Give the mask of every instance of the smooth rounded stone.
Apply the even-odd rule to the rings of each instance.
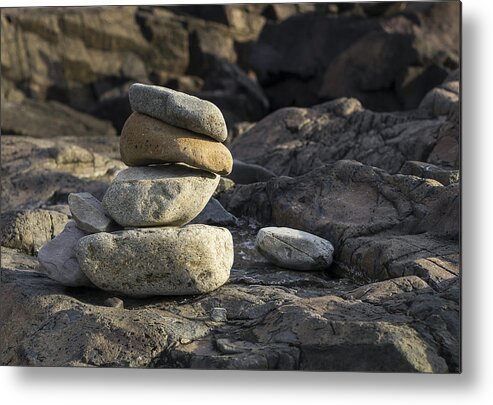
[[[279,267],[298,270],[319,270],[328,268],[332,262],[334,248],[329,241],[307,232],[285,227],[269,227],[261,229],[258,233],[255,244],[260,253],[268,260]]]
[[[218,107],[211,102],[180,92],[164,87],[136,83],[129,87],[129,99],[131,107],[133,111],[145,114],[158,119],[174,126],[183,128],[206,135],[218,141],[223,142],[227,139],[228,134],[226,124],[222,113]]]
[[[135,167],[126,169],[119,173],[108,189],[102,201],[105,211],[119,224],[126,227],[163,226],[161,225],[177,226],[184,225],[196,217],[204,208],[211,197],[218,184],[220,176],[209,172],[180,165],[165,165],[149,167]]]
[[[74,220],[70,220],[60,234],[41,248],[38,255],[38,259],[41,265],[41,271],[49,277],[63,285],[72,287],[85,286],[94,286],[81,270],[75,252],[75,248],[79,240],[87,234],[78,228]]]
[[[131,229],[109,233],[100,233],[87,236],[80,240],[75,251],[82,270],[95,285],[104,290],[117,292],[131,296],[140,297],[159,295],[187,295],[209,292],[221,286],[228,280],[234,257],[233,239],[231,233],[224,228],[201,225],[190,225],[183,227],[166,227]]]
[[[120,140],[120,151],[123,162],[129,166],[145,166],[151,164],[174,163],[184,163],[191,166],[224,175],[229,174],[233,166],[233,158],[228,148],[221,143],[203,135],[170,125],[164,122],[146,115],[134,112],[128,119],[123,128]]]
[[[78,227],[82,230],[88,233],[107,232],[115,231],[120,227],[109,217],[105,213],[101,202],[91,194],[85,192],[83,193],[73,193],[69,194],[68,199],[69,207],[73,218],[76,222]]]

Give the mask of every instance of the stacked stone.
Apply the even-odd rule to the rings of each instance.
[[[210,102],[162,87],[139,84],[133,84],[129,91],[130,104],[134,112],[125,123],[120,140],[121,159],[130,167],[120,172],[109,187],[101,203],[89,194],[85,193],[69,195],[69,204],[75,223],[69,223],[66,230],[42,249],[38,256],[48,275],[61,281],[60,269],[53,269],[53,257],[60,257],[60,245],[64,244],[65,262],[72,253],[77,263],[71,263],[65,274],[74,273],[72,285],[94,285],[102,289],[139,297],[155,295],[183,295],[209,292],[221,286],[228,280],[234,257],[232,234],[224,228],[200,224],[186,225],[203,210],[218,185],[221,175],[230,174],[234,160],[229,151],[223,144],[227,136],[226,124],[220,110]],[[78,272],[74,269],[76,264],[81,268]]]

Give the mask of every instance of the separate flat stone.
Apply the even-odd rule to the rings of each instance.
[[[233,166],[233,159],[231,153],[223,144],[203,135],[170,125],[162,121],[140,113],[133,113],[128,119],[123,128],[120,140],[120,151],[123,162],[129,166],[145,166],[151,164],[174,163],[184,163],[191,166],[223,175],[230,174]]]
[[[167,226],[178,226],[186,224],[196,217],[204,208],[218,185],[220,176],[209,172],[180,165],[164,165],[160,166],[129,168],[120,172],[108,189],[102,201],[105,211],[119,224],[125,227]]]
[[[136,83],[131,86],[129,90],[129,99],[132,110],[141,113],[151,116],[174,126],[183,128],[206,135],[220,142],[224,142],[227,137],[227,127],[223,116],[219,108],[212,103],[187,94],[163,87]]]
[[[78,227],[87,233],[109,232],[117,230],[119,227],[114,221],[105,214],[102,204],[99,200],[89,193],[70,193],[68,199],[69,207],[73,218],[76,222]]]
[[[78,240],[87,235],[83,231],[78,228],[75,221],[71,220],[67,224],[62,232],[56,237],[44,245],[40,250],[38,255],[38,259],[41,265],[41,271],[45,273],[48,277],[57,281],[63,285],[72,287],[85,286],[93,286],[89,280],[81,270],[75,254],[75,248]]]
[[[257,235],[256,242],[256,247],[265,258],[277,266],[290,269],[301,270],[320,270],[328,268],[332,262],[334,248],[331,243],[327,240],[306,232],[284,227],[267,227],[260,230]]]
[[[82,270],[93,283],[101,289],[138,297],[158,295],[185,295],[209,292],[221,286],[228,280],[234,257],[232,234],[227,229],[203,225],[189,225],[181,228],[172,227],[133,229],[109,233],[100,233],[87,236],[81,239],[76,248],[77,256]]]

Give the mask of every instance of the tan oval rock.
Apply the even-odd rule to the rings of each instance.
[[[123,162],[129,166],[142,166],[151,164],[174,163],[184,163],[191,166],[223,175],[231,173],[233,165],[233,158],[226,146],[204,135],[170,125],[162,121],[140,113],[133,113],[128,119],[123,127],[120,142],[120,151]]]
[[[184,295],[206,293],[216,289],[228,281],[234,258],[234,251],[232,235],[227,229],[204,225],[189,225],[184,227],[141,228],[108,233],[96,233],[83,238],[77,244],[76,253],[81,269],[93,283],[101,289],[138,297],[157,295]]]

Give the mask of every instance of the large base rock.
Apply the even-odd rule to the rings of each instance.
[[[83,238],[77,245],[77,258],[84,273],[102,290],[116,291],[131,296],[174,295],[183,295],[205,293],[216,289],[228,280],[234,257],[232,236],[227,229],[202,225],[191,225],[183,228],[170,227],[160,228],[127,230],[113,233],[99,233]]]
[[[144,226],[181,225],[186,224],[198,215],[204,208],[214,192],[219,182],[219,176],[206,171],[189,168],[181,165],[166,165],[168,166],[145,167],[130,168],[120,172],[108,189],[103,199],[103,206],[107,213],[118,223],[123,226],[136,227]]]

